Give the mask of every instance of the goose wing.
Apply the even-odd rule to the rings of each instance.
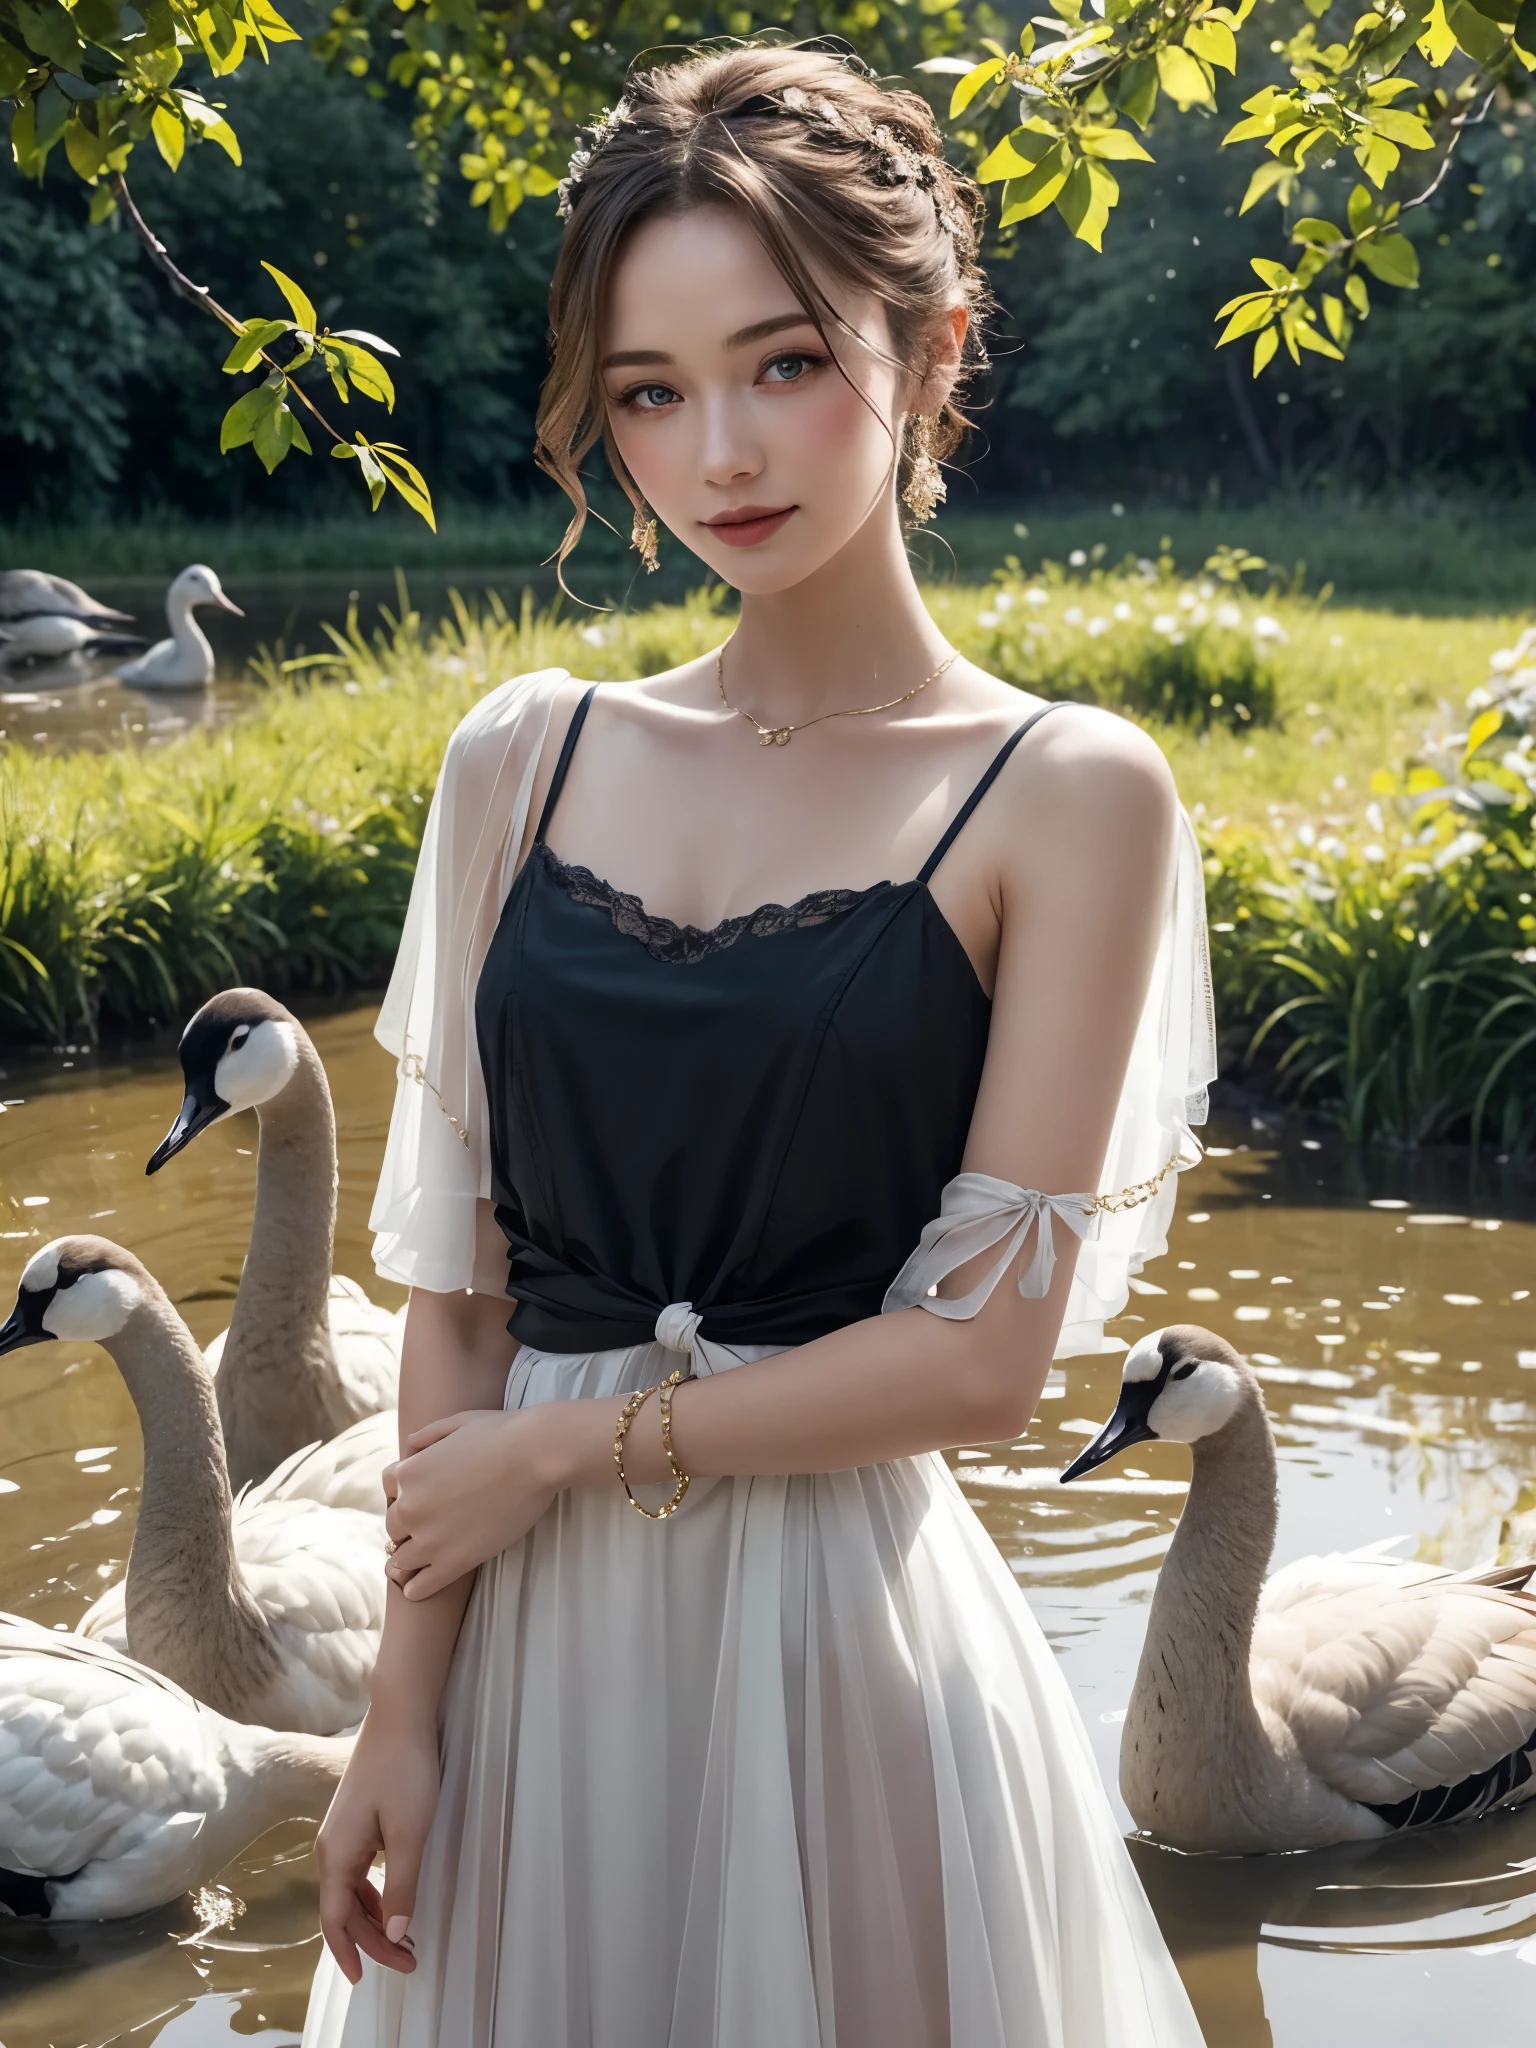
[[[357,1283],[342,1275],[333,1275],[329,1284],[328,1321],[335,1364],[347,1404],[360,1417],[397,1406],[400,1352],[403,1335],[404,1310],[392,1312],[373,1302]]]
[[[106,1859],[119,1867],[124,1901],[112,1909],[127,1913],[176,1896],[190,1880],[202,1820],[221,1803],[223,1790],[216,1717],[208,1716],[181,1688],[106,1648],[0,1613],[0,1864],[13,1871],[64,1879]]]
[[[383,1569],[386,1540],[381,1517],[294,1498],[256,1498],[248,1494],[235,1508],[236,1548],[246,1589],[268,1621],[281,1675],[260,1702],[260,1718],[270,1725],[315,1734],[332,1734],[355,1726],[364,1713],[384,1615],[386,1583]]]
[[[363,1418],[327,1442],[310,1445],[291,1455],[242,1496],[247,1501],[308,1500],[381,1518],[385,1507],[382,1480],[384,1467],[398,1458],[398,1418],[393,1408]]]
[[[1461,1785],[1520,1753],[1536,1731],[1536,1599],[1506,1586],[1416,1563],[1365,1557],[1306,1559],[1272,1579],[1261,1601],[1252,1648],[1253,1686],[1257,1702],[1284,1721],[1310,1769],[1343,1795],[1370,1805],[1393,1805],[1421,1792]]]

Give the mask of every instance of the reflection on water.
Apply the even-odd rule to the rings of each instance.
[[[1202,1321],[1238,1342],[1263,1376],[1280,1446],[1282,1503],[1276,1561],[1398,1537],[1406,1550],[1457,1565],[1536,1549],[1536,1202],[1513,1178],[1470,1196],[1451,1168],[1377,1160],[1366,1167],[1245,1127],[1186,1180],[1170,1252],[1120,1328],[1126,1337],[1173,1320]],[[1442,2048],[1475,2018],[1480,2048],[1528,2043],[1536,1958],[1536,1810],[1416,1839],[1279,1858],[1190,1858],[1137,1843],[1137,1861],[1215,2048],[1315,2048],[1388,2037],[1396,2048]],[[309,1832],[295,1826],[270,1833],[201,1897],[140,1921],[101,1928],[0,1927],[0,2037],[8,2048],[94,2048],[155,2040],[177,2047],[296,2040],[315,1949]],[[39,1241],[92,1228],[123,1239],[153,1267],[204,1342],[226,1321],[249,1225],[255,1122],[232,1118],[151,1181],[141,1169],[180,1101],[179,1073],[170,1055],[122,1066],[68,1054],[0,1074],[0,1297]],[[959,1476],[1060,1654],[1109,1785],[1149,1596],[1186,1488],[1188,1452],[1155,1443],[1065,1492],[1054,1477],[1114,1406],[1119,1364],[1105,1357],[1054,1371],[1035,1425],[1021,1445],[958,1452]],[[0,1603],[48,1623],[71,1623],[127,1554],[139,1477],[137,1422],[114,1368],[99,1350],[57,1344],[0,1361],[0,1495]],[[392,1305],[399,1293],[370,1275],[365,1213],[388,1118],[391,1069],[355,1010],[313,1024],[337,1097],[342,1186],[337,1265]]]

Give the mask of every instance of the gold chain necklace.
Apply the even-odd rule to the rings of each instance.
[[[829,719],[844,716],[865,716],[896,707],[909,701],[944,674],[959,657],[959,650],[952,650],[940,665],[910,690],[891,700],[870,706],[835,710],[797,724],[766,726],[750,712],[731,703],[726,693],[723,674],[724,643],[717,651],[717,678],[721,702],[728,711],[746,720],[758,733],[758,744],[762,747],[787,745],[794,733]]]

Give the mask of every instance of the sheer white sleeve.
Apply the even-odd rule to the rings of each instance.
[[[505,1291],[505,1264],[479,1206],[491,1195],[486,1102],[475,1035],[474,996],[481,966],[517,868],[537,769],[553,703],[567,672],[551,669],[511,680],[490,691],[462,721],[450,739],[425,827],[401,942],[374,1034],[397,1061],[397,1090],[383,1166],[370,1219],[376,1268],[384,1277],[433,1291]]]
[[[982,1174],[962,1173],[945,1188],[941,1210],[885,1297],[887,1312],[916,1305],[941,1317],[967,1319],[977,1314],[1016,1257],[1021,1294],[1038,1297],[1047,1291],[1054,1266],[1056,1218],[1068,1225],[1082,1240],[1056,1353],[1058,1358],[1125,1349],[1123,1340],[1105,1337],[1104,1324],[1127,1308],[1130,1279],[1167,1250],[1167,1229],[1177,1201],[1177,1174],[1202,1157],[1192,1126],[1206,1121],[1208,1088],[1216,1073],[1216,1045],[1201,858],[1193,827],[1182,811],[1159,946],[1107,1152],[1099,1189],[1113,1197],[1154,1185],[1147,1199],[1095,1210],[1085,1194],[1044,1195]],[[944,1299],[934,1291],[947,1276],[996,1245],[1004,1248],[984,1278],[962,1299]],[[1033,1255],[1021,1257],[1033,1237]]]

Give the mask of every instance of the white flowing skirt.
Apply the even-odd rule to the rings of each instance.
[[[443,1701],[441,1802],[426,1851],[412,1929],[418,1969],[407,1977],[368,1963],[355,1991],[323,1955],[311,1996],[303,2048],[1200,2048],[1202,2035],[1118,1831],[1066,1683],[1018,1587],[938,1454],[826,1475],[696,1481],[678,1515],[650,1525],[612,1487],[564,1493],[524,1540],[480,1569]],[[583,1355],[519,1352],[505,1405],[621,1394],[661,1378],[678,1360],[656,1344]],[[701,1345],[696,1370],[737,1362]]]

